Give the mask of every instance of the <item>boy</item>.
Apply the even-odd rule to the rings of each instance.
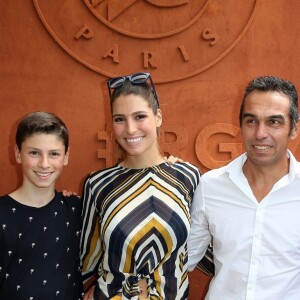
[[[79,256],[79,244],[81,220],[81,203],[79,198],[74,196],[66,197],[55,190],[55,183],[64,166],[68,164],[69,151],[68,138],[68,131],[64,123],[55,114],[44,112],[35,112],[26,116],[19,124],[16,135],[15,156],[17,163],[21,164],[23,176],[22,186],[8,195],[0,196],[0,299],[21,300],[58,300],[73,300],[82,299],[82,285]]]

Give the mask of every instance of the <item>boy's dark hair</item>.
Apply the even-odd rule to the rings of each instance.
[[[49,112],[33,112],[24,117],[20,122],[17,129],[16,136],[16,143],[20,151],[23,142],[29,137],[35,134],[39,134],[43,133],[48,134],[53,134],[63,141],[65,148],[65,152],[67,152],[69,145],[69,137],[68,130],[66,126],[62,120],[54,114]]]
[[[242,120],[244,109],[245,101],[247,97],[252,91],[256,90],[266,92],[278,92],[288,96],[290,103],[289,113],[290,123],[290,133],[297,123],[299,119],[298,104],[298,96],[297,91],[293,83],[287,80],[282,79],[274,76],[261,76],[263,77],[258,77],[251,81],[246,88],[245,92],[240,109],[240,116],[239,114],[240,125],[242,124]]]

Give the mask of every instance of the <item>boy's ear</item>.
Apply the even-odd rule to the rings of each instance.
[[[70,146],[69,148],[68,146],[68,149],[66,153],[65,154],[64,161],[63,165],[64,164],[65,167],[68,163],[69,159]]]
[[[17,145],[14,146],[15,158],[17,163],[21,163],[22,162],[21,159],[20,151]]]

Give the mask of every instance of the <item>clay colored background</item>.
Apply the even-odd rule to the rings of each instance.
[[[142,71],[151,72],[157,88],[163,112],[163,125],[160,138],[163,152],[174,154],[199,166],[203,172],[225,164],[243,151],[240,143],[238,123],[238,110],[244,88],[248,81],[256,76],[273,74],[293,81],[300,91],[299,51],[300,47],[300,2],[296,0],[173,0],[63,0],[59,1],[41,0],[0,0],[0,38],[0,123],[1,133],[0,156],[0,194],[10,192],[20,184],[20,174],[13,158],[14,133],[18,122],[26,113],[39,110],[55,112],[64,120],[70,131],[71,158],[58,183],[58,190],[63,188],[80,192],[85,175],[92,171],[112,164],[114,160],[113,144],[110,138],[111,130],[108,97],[105,84],[108,76],[122,75]],[[191,276],[191,300],[202,299],[210,278],[195,270]],[[291,148],[300,160],[299,138]]]

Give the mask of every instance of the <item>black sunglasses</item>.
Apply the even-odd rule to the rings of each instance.
[[[109,92],[110,98],[112,97],[111,90],[111,89],[115,89],[123,85],[124,82],[128,79],[131,83],[136,85],[141,84],[145,82],[149,79],[150,79],[151,86],[154,97],[157,102],[159,109],[159,103],[158,98],[153,81],[152,80],[150,73],[146,73],[142,72],[140,73],[136,73],[131,75],[123,76],[116,77],[109,80],[108,80],[107,84]]]

